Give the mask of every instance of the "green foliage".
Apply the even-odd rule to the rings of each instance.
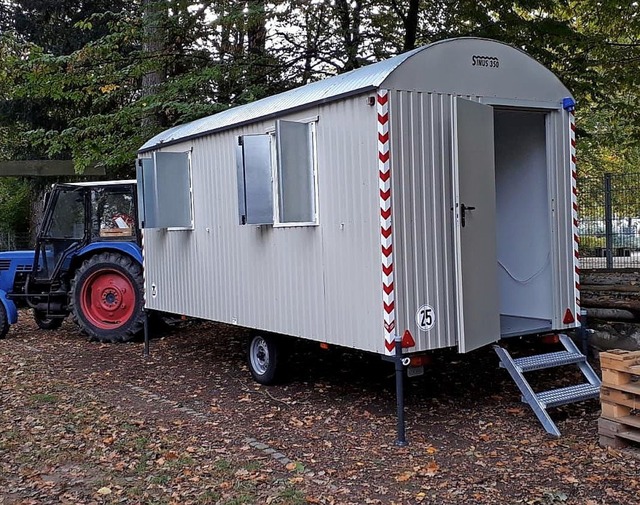
[[[21,116],[24,120],[21,136],[32,157],[73,158],[78,172],[82,173],[88,166],[99,164],[105,166],[109,178],[132,177],[136,151],[146,140],[165,128],[217,112],[233,104],[265,96],[267,82],[255,82],[246,62],[273,61],[254,47],[249,59],[243,40],[223,50],[213,51],[215,44],[204,49],[201,42],[216,37],[217,26],[207,24],[205,9],[190,9],[190,1],[153,2],[155,13],[147,18],[139,1],[118,12],[97,12],[74,23],[74,28],[85,32],[101,26],[100,36],[66,54],[54,54],[33,43],[21,41],[17,36],[7,33],[0,40],[0,50],[9,56],[3,60],[0,88],[6,98],[4,115],[0,109],[0,126],[14,124]],[[8,157],[16,158],[23,154],[6,143],[0,149],[5,149]],[[219,21],[226,25],[238,12],[230,13]],[[243,14],[239,23],[245,31],[247,20]]]
[[[637,40],[640,33],[640,8],[637,3],[593,0],[574,0],[566,3],[564,14],[571,18],[573,25],[588,42],[588,57],[592,67],[591,71],[577,77],[582,83],[578,114],[580,129],[578,149],[580,157],[579,168],[582,174],[595,175],[606,173],[621,173],[638,171],[640,156],[640,120],[636,112],[640,104],[640,74],[637,63],[640,58],[640,45]]]
[[[0,157],[7,159],[52,158],[73,158],[79,172],[96,163],[106,166],[108,178],[132,177],[136,149],[148,139],[164,129],[322,77],[355,68],[419,45],[450,37],[475,36],[495,38],[523,49],[552,69],[575,94],[578,101],[580,171],[584,174],[623,173],[636,168],[640,158],[640,117],[635,113],[639,105],[640,14],[637,3],[595,0],[457,0],[450,2],[429,2],[425,0],[336,0],[290,0],[233,2],[229,0],[210,0],[198,3],[181,0],[132,1],[22,0],[0,6],[0,60]]]
[[[0,231],[4,232],[11,231],[26,232],[29,228],[29,220],[31,192],[29,184],[24,180],[16,178],[5,178],[0,180]]]
[[[606,242],[605,237],[601,236],[586,235],[580,237],[580,249],[583,251],[588,251],[591,253],[588,255],[592,255],[594,251],[598,248],[606,248]]]

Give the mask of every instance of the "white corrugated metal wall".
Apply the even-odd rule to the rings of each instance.
[[[571,194],[575,186],[572,182],[570,142],[570,116],[565,110],[549,113],[547,117],[547,129],[548,161],[550,169],[550,190],[555,197],[553,204],[552,223],[552,251],[557,252],[553,259],[554,283],[553,297],[556,313],[554,319],[554,327],[558,329],[576,326],[573,324],[563,324],[564,313],[567,308],[571,310],[573,314],[577,319],[579,308],[575,301],[579,294],[575,285],[573,257],[575,253],[572,223],[572,209]]]
[[[238,134],[263,133],[274,126],[271,120],[170,146],[169,151],[184,151],[192,149],[195,230],[145,230],[148,294],[152,283],[156,285],[157,297],[149,296],[148,307],[257,328],[383,353],[379,218],[375,123],[375,109],[367,104],[363,95],[287,116],[282,119],[304,119],[318,114],[318,144],[319,226],[287,227],[237,225],[235,146]],[[391,147],[397,332],[410,329],[417,342],[416,351],[457,345],[455,310],[451,200],[451,117],[453,96],[422,92],[396,91],[391,93]],[[565,169],[569,154],[568,115],[563,111],[550,111],[547,118],[547,163],[550,168],[549,190],[553,197],[551,217],[553,264],[554,327],[561,328],[565,307],[573,307],[572,230],[565,213],[570,213],[571,176]],[[415,310],[424,303],[433,306],[437,323],[430,332],[420,332],[415,321]]]
[[[394,215],[397,331],[401,333],[409,328],[417,343],[417,350],[456,346],[454,275],[453,229],[451,208],[452,194],[451,180],[452,152],[451,118],[453,98],[449,95],[418,92],[398,91],[391,94],[391,148]],[[435,310],[435,326],[427,333],[419,331],[415,319],[416,310],[423,304],[429,304]]]
[[[416,350],[442,348],[456,345],[458,339],[455,312],[456,297],[453,266],[454,256],[452,233],[452,127],[453,95],[411,91],[396,91],[391,94],[391,152],[394,192],[394,242],[396,282],[396,316],[398,333],[409,329],[417,341]],[[568,112],[559,109],[546,109],[546,162],[550,213],[552,280],[545,295],[553,299],[553,327],[557,329],[570,326],[562,324],[565,308],[575,308],[573,282],[573,242],[571,222],[571,175],[569,169],[569,133]],[[430,304],[435,310],[436,324],[429,332],[420,332],[415,320],[416,310],[423,304]],[[464,97],[477,101],[484,101],[482,97]]]
[[[317,115],[319,226],[282,227],[238,225],[235,156],[237,135],[266,132],[275,125],[271,120],[199,138],[167,148],[172,151],[192,150],[192,179],[195,213],[193,230],[145,230],[147,293],[155,283],[157,297],[148,296],[147,307],[257,328],[378,352],[383,350],[382,297],[380,278],[378,187],[376,149],[376,112],[363,95],[284,116],[280,119],[299,120]]]
[[[279,228],[237,225],[235,149],[237,135],[263,132],[273,127],[273,122],[262,122],[169,147],[173,151],[192,150],[195,230],[145,230],[148,294],[152,283],[156,285],[156,298],[149,296],[148,307],[288,334],[383,353],[376,157],[375,110],[360,96],[284,117],[298,120],[318,114],[319,226]],[[456,346],[456,338],[451,199],[451,126],[452,96],[431,93],[398,91],[391,93],[391,157],[392,163],[397,332],[410,328],[418,344],[414,350]],[[572,231],[566,216],[570,209],[571,176],[566,171],[568,156],[568,117],[564,111],[550,111],[547,118],[547,162],[550,169],[549,190],[552,195],[553,269],[554,327],[561,328],[565,307],[573,308]],[[418,331],[414,311],[424,303],[435,308],[436,326],[427,333]],[[370,132],[361,125],[372,124]]]

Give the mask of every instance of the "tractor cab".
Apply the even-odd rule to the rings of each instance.
[[[60,282],[66,282],[74,260],[80,250],[92,243],[106,241],[131,242],[139,244],[140,234],[135,222],[136,208],[135,181],[117,181],[110,183],[92,183],[60,184],[55,186],[48,199],[41,227],[37,237],[31,288],[39,291],[36,286],[40,285],[45,289],[52,286],[58,289]]]

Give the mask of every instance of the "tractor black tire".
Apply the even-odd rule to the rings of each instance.
[[[281,354],[281,347],[278,338],[272,335],[260,333],[255,333],[251,338],[248,348],[248,363],[250,371],[255,381],[264,385],[269,385],[277,383],[281,375],[281,371],[282,366],[280,362]]]
[[[8,316],[4,304],[0,303],[0,339],[4,339],[9,331],[9,327]]]
[[[50,318],[46,316],[46,313],[34,309],[33,312],[34,321],[39,328],[45,330],[55,330],[60,328],[63,322],[64,318]]]
[[[110,251],[97,254],[84,261],[76,271],[72,281],[69,296],[69,309],[73,320],[90,339],[102,342],[126,342],[135,338],[143,330],[144,320],[143,282],[142,265],[127,255]]]

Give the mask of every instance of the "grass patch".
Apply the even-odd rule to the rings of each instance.
[[[262,466],[261,462],[255,461],[251,461],[246,463],[243,465],[243,468],[250,472],[254,472],[259,470]]]
[[[221,502],[221,505],[255,505],[256,501],[256,485],[247,481],[235,481],[233,487],[234,492],[232,497]]]
[[[171,480],[170,476],[165,474],[161,474],[161,475],[152,476],[148,479],[150,484],[160,485],[164,485],[168,484]]]
[[[175,468],[179,469],[185,467],[193,466],[195,464],[195,460],[189,456],[182,456],[174,460],[170,460],[167,465],[171,468]]]
[[[303,505],[308,503],[304,495],[301,491],[289,486],[287,486],[284,490],[279,493],[272,503],[280,505]]]
[[[34,403],[55,403],[59,400],[57,396],[52,394],[38,393],[39,394],[34,394],[30,396],[30,400]]]
[[[145,437],[137,437],[135,440],[135,446],[136,450],[141,451],[142,451],[146,448],[149,443],[149,439]]]
[[[149,456],[146,454],[141,454],[139,459],[134,468],[134,472],[137,476],[138,475],[145,473],[149,468],[148,459],[149,461]]]
[[[19,433],[13,429],[2,434],[3,439],[0,439],[0,450],[9,450],[14,447],[18,443],[19,437]]]
[[[210,490],[208,490],[198,495],[197,499],[197,503],[202,504],[208,504],[215,503],[219,501],[221,497],[220,493]]]
[[[214,464],[214,468],[218,471],[224,473],[231,473],[233,469],[233,464],[227,460],[221,459],[217,460]]]
[[[255,497],[253,494],[249,495],[244,493],[225,501],[221,503],[224,505],[255,505]]]

